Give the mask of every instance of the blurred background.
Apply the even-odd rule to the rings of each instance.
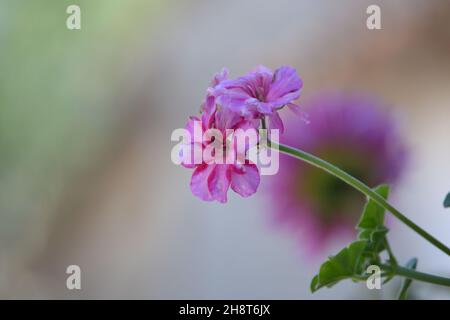
[[[189,190],[190,170],[174,165],[170,159],[172,130],[184,126],[187,117],[197,112],[212,75],[224,66],[229,68],[233,77],[243,74],[259,63],[275,69],[282,64],[294,66],[305,83],[300,104],[323,89],[363,92],[380,99],[397,124],[399,138],[408,150],[408,157],[391,193],[391,202],[412,219],[445,243],[450,243],[450,212],[441,206],[450,185],[450,4],[447,0],[353,1],[266,1],[254,0],[206,1],[144,0],[52,1],[0,0],[0,298],[13,298],[286,299],[388,299],[394,297],[399,282],[394,281],[379,291],[366,289],[365,285],[348,282],[310,294],[308,284],[323,260],[348,242],[348,236],[335,235],[312,254],[293,232],[274,226],[270,190],[272,177],[262,177],[261,191],[246,200],[231,192],[227,204],[201,202]],[[450,261],[447,257],[392,218],[389,240],[402,263],[417,255],[420,270],[450,276]],[[411,297],[421,299],[450,299],[450,291],[413,282]],[[382,30],[366,30],[366,9],[371,3],[381,6]],[[66,267],[72,264],[81,266],[81,290],[66,290]],[[75,3],[81,7],[81,30],[68,30],[66,7]],[[293,116],[286,111],[285,119]]]

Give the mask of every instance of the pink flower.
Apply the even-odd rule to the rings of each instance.
[[[235,136],[226,129],[258,129],[262,119],[268,117],[269,129],[278,129],[283,131],[283,124],[277,111],[286,105],[294,111],[300,114],[299,107],[292,102],[299,98],[302,82],[292,67],[282,67],[273,72],[264,66],[259,66],[247,75],[236,79],[228,79],[228,70],[224,68],[214,76],[207,90],[206,96],[201,106],[201,117],[190,117],[186,126],[192,137],[196,134],[194,128],[200,126],[199,130],[202,135],[210,129],[217,129],[222,135],[222,142],[215,141],[214,145],[221,142],[224,153],[212,155],[212,158],[224,157],[228,160],[219,163],[208,161],[212,159],[197,159],[196,164],[191,161],[182,163],[185,167],[194,169],[190,185],[193,194],[205,201],[213,201],[226,202],[229,187],[244,198],[256,192],[260,181],[260,174],[257,166],[246,159],[245,154],[251,146],[245,146],[244,150],[238,150]],[[209,150],[213,141],[197,141],[193,139],[188,143],[191,147],[191,160],[199,156],[193,151],[195,147],[201,150]]]
[[[194,136],[194,126],[201,126],[202,135],[209,129],[215,129],[219,130],[223,137],[222,142],[224,151],[222,164],[209,163],[208,159],[204,159],[200,164],[186,165],[184,166],[195,168],[191,178],[190,187],[193,194],[201,199],[205,201],[212,201],[216,200],[222,203],[227,202],[227,194],[229,187],[234,191],[243,197],[247,197],[255,193],[259,185],[260,179],[259,171],[256,165],[247,161],[241,164],[237,160],[238,155],[238,150],[233,144],[231,148],[226,148],[233,140],[233,136],[230,137],[230,133],[225,130],[230,129],[254,129],[260,124],[252,120],[248,120],[225,109],[215,110],[212,116],[205,111],[202,113],[201,120],[197,117],[191,117],[186,125],[186,129]],[[212,141],[200,142],[202,153]],[[224,160],[230,157],[230,153],[234,162]],[[192,144],[199,143],[192,141]]]
[[[290,67],[284,66],[279,68],[273,72],[269,69],[263,66],[259,66],[254,70],[245,76],[230,80],[221,79],[211,91],[211,96],[214,96],[216,103],[233,111],[245,117],[261,118],[267,116],[269,123],[269,128],[274,129],[279,129],[282,133],[284,129],[282,121],[277,111],[286,105],[295,112],[299,112],[299,107],[292,102],[300,97],[300,90],[302,87],[302,81],[297,74],[295,69]]]
[[[207,117],[207,122],[211,121],[212,118],[215,113],[216,109],[216,100],[214,95],[214,91],[219,84],[228,78],[229,73],[228,69],[224,67],[219,73],[216,73],[210,83],[210,85],[207,90],[207,94],[203,103],[201,107],[201,111],[205,113]]]

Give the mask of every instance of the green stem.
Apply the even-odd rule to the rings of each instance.
[[[389,256],[389,258],[392,262],[393,264],[397,265],[397,261],[390,246],[389,242],[385,236],[384,243],[385,241],[385,246]]]
[[[434,284],[443,286],[450,287],[450,279],[448,278],[433,275],[417,271],[407,268],[400,266],[393,266],[381,265],[382,269],[396,275],[415,280]]]
[[[450,256],[450,248],[435,238],[416,224],[387,202],[384,198],[362,182],[339,168],[315,156],[304,151],[281,144],[278,144],[272,141],[269,141],[269,147],[277,149],[281,152],[301,160],[325,171],[333,175],[354,188],[364,194],[386,210],[390,211],[394,216],[416,232],[436,247],[445,253]]]

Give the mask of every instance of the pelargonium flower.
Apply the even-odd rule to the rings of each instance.
[[[215,113],[217,105],[216,104],[216,100],[214,94],[217,86],[225,80],[227,80],[229,73],[228,69],[224,67],[220,72],[216,73],[210,83],[210,85],[207,89],[207,93],[204,101],[201,106],[201,112],[205,114],[207,121],[211,121],[211,120]]]
[[[372,187],[382,183],[396,183],[405,165],[406,151],[395,122],[381,107],[375,100],[357,94],[322,93],[305,104],[305,109],[310,120],[309,124],[293,119],[287,123],[287,133],[281,137],[281,143],[302,149],[336,165]],[[311,252],[319,252],[330,240],[343,235],[351,235],[363,206],[364,200],[357,191],[334,177],[316,168],[283,154],[280,158],[280,169],[277,175],[268,178],[268,191],[272,198],[274,218],[276,222],[289,228],[298,235],[301,242]]]
[[[299,108],[293,101],[299,98],[302,82],[292,67],[282,67],[273,72],[264,66],[258,66],[257,68],[245,76],[235,79],[228,79],[228,70],[224,67],[221,72],[215,74],[207,90],[205,98],[201,106],[201,115],[189,118],[186,128],[194,138],[194,126],[201,122],[201,135],[209,129],[218,129],[222,134],[222,140],[224,152],[227,159],[231,156],[232,160],[225,163],[212,163],[205,159],[201,159],[195,164],[191,161],[181,163],[186,167],[195,168],[190,184],[192,193],[203,200],[225,202],[227,201],[227,192],[230,186],[237,193],[244,197],[250,196],[258,189],[260,178],[259,171],[256,165],[248,160],[244,162],[236,160],[246,158],[245,154],[251,146],[247,146],[242,150],[238,150],[233,134],[228,133],[226,129],[257,129],[263,117],[268,117],[269,129],[278,129],[283,130],[283,124],[277,111],[286,106],[301,115]],[[197,142],[192,139],[187,143],[192,147],[190,157],[193,161],[195,156],[193,151],[195,146],[199,147],[203,152],[213,141]],[[227,148],[230,143],[232,143],[232,148]]]
[[[191,155],[191,160],[188,164],[181,163],[188,168],[194,168],[190,184],[191,191],[196,196],[205,201],[212,201],[216,200],[223,203],[227,201],[227,194],[229,187],[234,191],[243,197],[247,197],[255,193],[259,185],[260,179],[259,171],[256,165],[245,159],[245,155],[240,154],[240,152],[246,152],[250,146],[241,151],[237,147],[234,140],[233,133],[227,132],[227,129],[234,129],[253,130],[260,124],[253,119],[246,119],[234,113],[227,109],[215,110],[212,118],[208,112],[202,112],[201,118],[195,117],[191,117],[187,123],[186,128],[194,138],[194,125],[200,126],[202,135],[209,129],[217,129],[221,134],[223,138],[221,142],[224,152],[220,156],[222,160],[220,164],[212,158],[210,159],[202,159],[202,162],[198,164],[192,164],[193,155]],[[200,148],[202,152],[214,141],[201,141]],[[239,157],[245,161],[238,162]],[[192,140],[192,144],[199,143]],[[220,157],[217,154],[212,157]],[[231,147],[227,146],[231,143]]]
[[[209,93],[213,96],[217,104],[227,108],[245,117],[261,118],[267,115],[269,128],[274,129],[279,129],[282,134],[284,127],[282,121],[277,111],[286,106],[287,106],[295,112],[299,112],[299,107],[293,102],[300,97],[300,90],[302,87],[302,81],[297,74],[295,69],[284,65],[273,72],[268,68],[263,66],[259,66],[245,76],[229,80],[222,76]]]

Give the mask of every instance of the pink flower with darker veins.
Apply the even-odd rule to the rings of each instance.
[[[212,201],[216,200],[223,203],[227,201],[227,193],[229,188],[245,198],[256,192],[260,181],[260,173],[256,165],[248,160],[240,161],[236,159],[247,159],[245,154],[251,146],[246,147],[239,151],[235,143],[236,137],[226,129],[257,130],[261,124],[261,120],[267,118],[269,129],[277,129],[283,132],[283,124],[277,111],[286,106],[300,115],[299,107],[293,101],[299,98],[302,82],[292,67],[280,67],[274,72],[263,66],[258,66],[257,68],[245,76],[234,79],[228,79],[228,70],[224,68],[214,76],[207,90],[206,96],[201,106],[201,117],[194,116],[189,118],[186,128],[193,138],[196,125],[202,135],[210,129],[217,129],[222,135],[222,141],[225,157],[230,158],[230,151],[232,160],[223,163],[211,162],[202,158],[193,165],[193,161],[181,163],[185,167],[194,169],[190,184],[191,190],[194,195],[205,201]],[[213,141],[203,141],[199,142],[191,138],[190,145],[205,150]],[[195,157],[191,148],[191,160]],[[232,147],[228,148],[231,142]]]
[[[193,194],[201,199],[205,201],[212,201],[216,200],[222,203],[227,202],[227,192],[230,187],[234,191],[243,197],[247,197],[255,193],[259,185],[260,179],[259,171],[256,165],[247,160],[243,163],[239,163],[237,160],[239,156],[245,159],[245,155],[240,155],[238,149],[234,144],[231,149],[226,147],[234,140],[233,133],[227,132],[227,129],[241,129],[245,130],[250,129],[254,129],[260,124],[251,119],[246,119],[226,109],[221,109],[214,112],[211,117],[206,111],[202,113],[201,119],[197,117],[191,117],[188,121],[186,128],[194,138],[194,126],[200,126],[202,135],[209,129],[217,129],[223,136],[222,142],[224,151],[222,164],[207,161],[213,159],[203,159],[200,164],[189,165],[184,164],[185,167],[195,168],[191,178],[190,187]],[[197,143],[202,151],[214,141],[206,141],[201,142],[193,142],[193,144]],[[230,154],[233,160],[230,164]]]
[[[268,125],[270,129],[279,129],[282,134],[285,128],[277,111],[286,106],[296,113],[301,113],[299,107],[293,101],[300,97],[300,91],[303,84],[295,69],[287,66],[280,67],[273,72],[268,68],[263,66],[258,66],[253,71],[246,75],[232,80],[223,80],[215,86],[211,93],[217,103],[245,117],[261,118],[267,115],[268,121]]]

